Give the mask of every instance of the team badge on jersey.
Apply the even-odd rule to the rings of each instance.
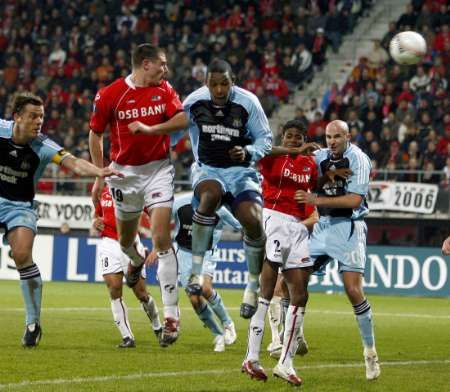
[[[157,95],[151,97],[151,101],[157,101],[161,100],[161,96]]]
[[[242,127],[242,123],[241,119],[235,118],[237,119],[233,119],[233,123],[232,121],[233,127],[238,128]]]

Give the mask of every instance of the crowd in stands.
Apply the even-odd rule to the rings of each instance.
[[[325,53],[328,45],[336,52],[342,40],[342,35],[352,30],[359,16],[371,6],[371,0],[303,1],[248,0],[244,1],[180,0],[176,1],[96,0],[87,2],[68,0],[4,0],[0,9],[0,117],[11,118],[10,105],[13,91],[30,90],[45,98],[46,118],[43,131],[71,151],[86,158],[88,153],[89,118],[93,99],[97,90],[119,77],[130,73],[130,50],[139,43],[148,42],[166,49],[170,70],[168,78],[182,97],[204,84],[207,63],[214,57],[225,58],[231,63],[238,83],[258,96],[268,116],[280,105],[287,101],[290,94],[312,78],[315,69],[320,68],[326,60]],[[183,140],[173,153],[179,167],[186,172],[191,162],[190,147],[188,140]]]
[[[304,120],[308,127],[308,135],[312,140],[323,143],[324,128],[329,121],[338,118],[348,121],[352,136],[352,142],[360,146],[372,159],[375,177],[378,169],[399,170],[425,170],[421,177],[416,173],[400,175],[394,173],[388,176],[389,180],[418,181],[439,184],[448,190],[450,179],[450,98],[449,94],[450,54],[449,8],[446,1],[415,1],[406,6],[406,10],[397,21],[390,24],[388,31],[381,41],[374,41],[372,50],[368,56],[360,58],[344,85],[340,89],[335,82],[326,93],[321,102],[312,99],[309,107],[306,111],[298,107],[296,116]],[[397,32],[411,30],[420,32],[427,41],[428,52],[423,61],[415,66],[400,66],[392,62],[388,54],[388,47],[391,39]]]

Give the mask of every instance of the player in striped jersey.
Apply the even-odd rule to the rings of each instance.
[[[354,310],[363,343],[366,368],[366,379],[371,380],[375,379],[381,374],[375,344],[371,307],[363,292],[362,281],[366,259],[366,243],[367,227],[363,219],[369,211],[366,201],[366,197],[369,187],[369,179],[371,167],[370,158],[356,146],[351,144],[348,125],[339,119],[329,123],[326,129],[326,140],[328,148],[322,149],[316,152],[316,160],[321,178],[318,194],[308,193],[302,190],[297,191],[295,197],[298,202],[312,204],[317,207],[320,215],[319,221],[314,227],[310,242],[310,255],[315,261],[314,268],[321,270],[330,260],[335,259],[339,264],[339,271],[342,275],[345,290]],[[331,173],[348,169],[347,175],[330,176],[326,173]]]
[[[23,347],[34,347],[38,345],[42,333],[40,323],[40,318],[42,291],[42,280],[38,266],[34,262],[32,254],[33,244],[37,229],[37,213],[34,208],[35,186],[48,164],[52,162],[62,166],[81,176],[94,176],[101,178],[112,176],[123,176],[117,170],[110,168],[99,168],[84,160],[75,157],[40,132],[44,119],[44,105],[41,98],[33,94],[26,92],[16,95],[12,107],[13,121],[0,120],[0,224],[5,230],[5,237],[11,247],[13,259],[20,276],[20,284],[25,305],[26,315],[26,327],[22,342]]]

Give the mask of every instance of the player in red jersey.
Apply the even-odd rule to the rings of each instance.
[[[263,220],[267,238],[266,245],[266,257],[260,277],[261,287],[257,310],[250,323],[247,354],[243,364],[242,371],[259,380],[266,380],[267,376],[259,363],[259,357],[266,316],[270,301],[273,295],[280,266],[290,295],[290,304],[286,317],[283,347],[280,359],[273,371],[274,375],[283,379],[294,385],[300,385],[302,381],[296,374],[292,364],[297,346],[297,338],[303,322],[304,307],[308,297],[300,295],[307,290],[299,286],[309,279],[303,279],[303,274],[308,278],[312,271],[313,261],[309,258],[308,243],[309,232],[307,226],[311,227],[317,220],[317,212],[312,213],[304,204],[298,204],[294,199],[295,192],[299,189],[309,191],[315,188],[317,180],[317,167],[313,157],[302,155],[287,155],[280,156],[270,155],[259,161],[260,172],[263,176],[263,193],[264,203]],[[298,148],[303,145],[306,133],[303,123],[297,120],[287,121],[283,128],[282,147]]]
[[[98,247],[98,258],[101,262],[102,274],[109,291],[111,302],[111,307],[113,318],[118,329],[122,336],[122,342],[117,346],[120,348],[131,348],[135,347],[135,340],[128,317],[128,310],[126,305],[122,298],[123,277],[128,265],[128,258],[122,251],[118,239],[114,209],[114,203],[107,186],[105,186],[102,192],[100,202],[96,205],[95,217],[93,223],[93,228],[101,235],[102,240]],[[143,269],[139,281],[132,289],[136,297],[140,302],[151,323],[153,331],[158,338],[162,330],[157,307],[155,301],[146,289],[145,280],[145,269]],[[136,236],[136,243],[139,250],[143,251],[143,245],[140,240],[139,236]]]
[[[162,50],[149,44],[141,44],[134,49],[132,55],[132,73],[125,78],[121,78],[102,89],[96,95],[90,124],[91,130],[89,140],[91,156],[94,164],[100,167],[103,165],[103,133],[109,125],[111,142],[111,167],[122,169],[126,178],[107,182],[115,202],[115,208],[120,247],[130,260],[127,277],[127,283],[131,288],[139,281],[146,254],[137,248],[135,240],[141,213],[145,207],[150,216],[153,246],[158,256],[158,278],[160,282],[165,321],[160,343],[163,347],[174,342],[178,338],[179,320],[177,274],[177,260],[171,246],[170,225],[171,209],[173,201],[173,185],[174,169],[169,159],[170,139],[168,135],[146,135],[138,130],[156,129],[160,133],[187,128],[188,122],[177,93],[164,78],[168,71],[166,57]],[[93,204],[98,204],[104,183],[100,180],[95,182],[92,192]]]

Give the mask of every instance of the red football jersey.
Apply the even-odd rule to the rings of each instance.
[[[167,81],[162,81],[160,86],[136,87],[129,77],[121,78],[102,89],[96,94],[90,125],[91,130],[96,133],[103,133],[106,127],[110,125],[111,144],[110,159],[121,165],[129,165],[133,166],[142,165],[157,160],[168,158],[170,147],[170,137],[166,135],[154,135],[132,134],[128,128],[128,124],[135,121],[139,121],[147,125],[154,125],[165,122],[183,109],[182,104],[176,92]]]
[[[115,240],[118,240],[118,236],[116,226],[115,212],[114,207],[114,203],[108,187],[104,187],[101,196],[100,203],[97,204],[95,212],[97,216],[103,217],[104,227],[103,231],[101,233],[101,237],[108,237]]]
[[[295,192],[300,189],[307,191],[312,190],[316,187],[317,179],[317,167],[313,157],[300,155],[295,156],[289,155],[281,156],[267,156],[259,161],[259,167],[260,171],[263,176],[263,182],[262,186],[263,190],[264,207],[278,211],[298,218],[303,220],[310,216],[314,210],[314,206],[297,203],[294,199]]]

